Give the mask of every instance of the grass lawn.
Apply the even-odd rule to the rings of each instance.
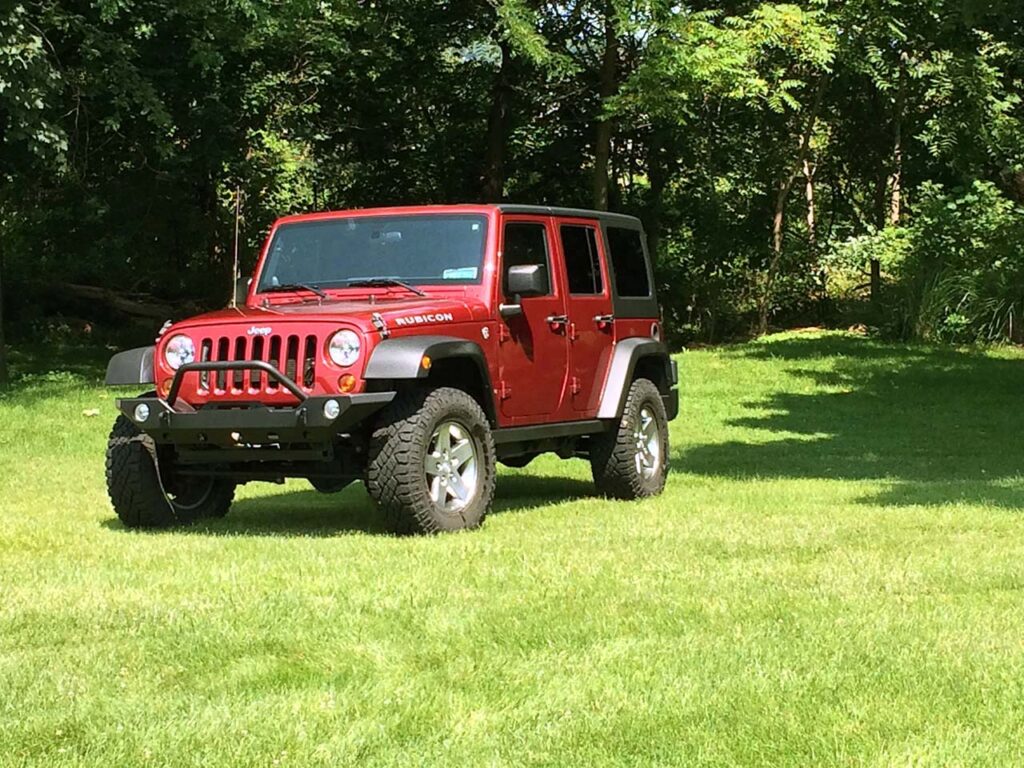
[[[55,766],[703,765],[1022,765],[1024,748],[1024,353],[969,352],[888,345],[842,334],[789,334],[742,346],[688,353],[681,358],[682,412],[672,429],[674,471],[663,497],[635,504],[594,498],[587,464],[544,457],[523,471],[501,470],[495,512],[479,532],[401,540],[383,535],[362,487],[322,496],[303,483],[245,486],[227,519],[164,533],[128,533],[115,519],[105,496],[102,450],[115,411],[87,364],[70,374],[34,375],[0,397],[0,765]]]

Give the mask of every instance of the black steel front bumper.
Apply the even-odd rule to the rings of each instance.
[[[180,446],[255,447],[291,444],[324,444],[332,442],[336,436],[348,432],[393,400],[396,392],[379,392],[342,395],[308,396],[289,378],[267,362],[195,362],[182,366],[177,372],[166,400],[158,397],[125,398],[117,401],[119,410],[156,441]],[[276,380],[296,397],[296,405],[280,407],[255,403],[214,403],[195,408],[177,398],[183,378],[192,372],[258,368]],[[324,410],[330,401],[337,403],[337,415],[332,418]]]

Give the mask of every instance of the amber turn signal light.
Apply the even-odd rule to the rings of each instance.
[[[342,394],[346,394],[355,390],[357,382],[356,377],[351,374],[345,374],[339,377],[338,382],[339,392]]]
[[[170,378],[166,378],[158,385],[158,395],[162,398],[167,398],[170,392],[173,380]]]
[[[431,358],[427,355],[424,355],[421,360],[421,365],[424,370],[428,370],[431,368],[432,362]]]

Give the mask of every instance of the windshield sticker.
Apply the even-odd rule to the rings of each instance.
[[[443,271],[442,278],[446,280],[469,280],[476,279],[478,274],[478,267],[462,267],[464,268],[446,269]]]
[[[415,315],[395,318],[395,323],[399,326],[406,326],[430,323],[453,322],[454,318],[452,313],[429,313],[431,314]]]

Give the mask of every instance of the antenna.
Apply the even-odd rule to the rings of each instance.
[[[231,285],[231,308],[237,308],[237,289],[236,285],[237,281],[240,277],[239,252],[240,208],[241,208],[241,189],[239,185],[236,189],[235,217],[234,224],[233,266]]]

